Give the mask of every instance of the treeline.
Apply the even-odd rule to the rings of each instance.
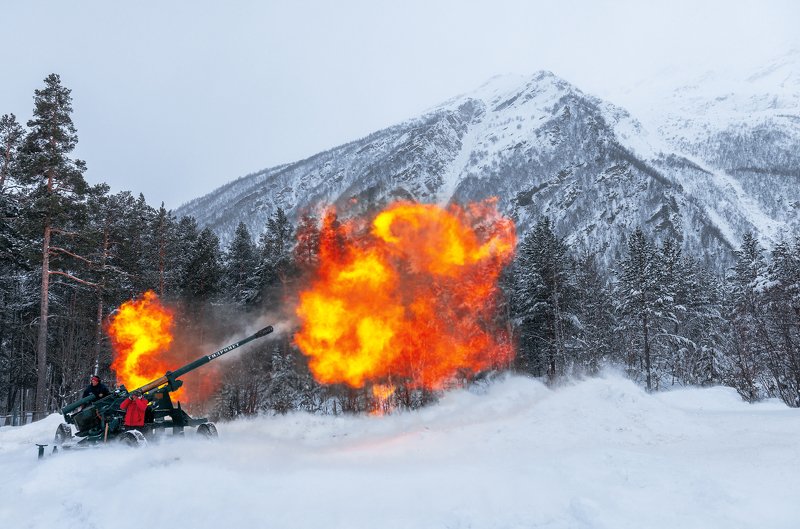
[[[244,331],[243,324],[290,321],[283,313],[316,265],[321,234],[319,219],[307,214],[294,223],[279,209],[272,214],[257,239],[240,223],[229,246],[223,249],[211,229],[200,229],[192,217],[177,218],[163,207],[155,208],[128,192],[112,194],[106,185],[89,186],[84,179],[85,163],[70,157],[78,138],[71,120],[71,96],[55,74],[35,93],[33,117],[24,128],[11,113],[0,117],[0,415],[34,410],[40,417],[77,398],[95,371],[112,383],[110,347],[103,328],[110,313],[122,303],[152,289],[168,304],[178,307],[178,342],[191,345],[219,343]],[[800,238],[779,243],[768,254],[747,234],[728,277],[717,277],[693,258],[682,254],[677,240],[655,241],[640,230],[625,235],[628,252],[610,269],[601,269],[595,252],[569,245],[543,218],[520,240],[514,262],[508,267],[501,284],[505,300],[497,316],[509,329],[518,348],[514,370],[555,382],[567,376],[596,374],[605,364],[619,365],[651,391],[675,385],[728,384],[750,401],[774,396],[795,407],[800,402]],[[292,343],[291,328],[269,340],[251,345],[225,364],[211,385],[210,412],[221,417],[299,410],[328,413],[370,410],[380,406],[415,407],[436,398],[431,393],[401,386],[387,401],[377,401],[368,390],[319,386],[310,375],[304,358]]]
[[[181,340],[191,344],[217,343],[244,331],[242,322],[253,322],[256,307],[280,307],[283,286],[291,282],[287,262],[303,262],[289,255],[304,248],[296,243],[292,226],[281,210],[273,215],[256,245],[242,225],[229,249],[222,253],[217,236],[209,229],[200,229],[193,217],[176,218],[162,206],[155,208],[128,192],[112,194],[106,185],[89,186],[83,177],[85,163],[70,156],[79,139],[72,121],[71,93],[56,74],[46,77],[43,88],[35,91],[33,117],[23,127],[12,113],[0,116],[0,415],[33,411],[38,418],[76,399],[87,385],[90,374],[97,372],[109,383],[113,383],[110,346],[104,328],[109,314],[124,302],[152,289],[167,303],[178,308],[177,331]],[[278,365],[293,366],[287,339],[271,341],[260,349],[252,347],[262,364],[236,378],[245,389],[226,390],[227,400],[219,408],[236,410],[231,414],[255,411],[253,396],[246,394],[246,383]],[[194,357],[208,351],[198,349]]]
[[[767,254],[752,234],[745,234],[741,248],[736,253],[736,264],[725,277],[718,277],[702,266],[699,260],[682,254],[679,243],[669,238],[656,243],[639,228],[627,235],[627,254],[609,270],[600,270],[596,255],[585,249],[572,248],[553,232],[550,221],[543,219],[523,238],[504,282],[508,303],[507,309],[518,343],[517,370],[554,380],[567,375],[595,374],[602,365],[613,364],[624,368],[630,376],[652,391],[674,386],[723,384],[735,387],[748,402],[775,396],[791,406],[800,406],[800,236],[779,243]]]

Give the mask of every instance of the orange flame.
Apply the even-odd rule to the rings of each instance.
[[[161,357],[169,349],[173,340],[174,317],[172,311],[162,305],[154,292],[148,291],[140,298],[125,302],[111,318],[107,328],[114,352],[114,357],[111,367],[116,373],[119,382],[125,385],[127,389],[132,390],[162,376],[166,371],[178,367],[170,364]]]
[[[390,399],[394,393],[396,389],[392,384],[377,384],[372,386],[371,390],[374,401],[374,407],[370,414],[373,415],[382,415],[391,411],[392,407]]]
[[[512,221],[499,215],[493,200],[461,208],[398,202],[391,205],[367,224],[357,219],[340,225],[332,212],[324,218],[320,240],[320,262],[311,288],[301,293],[296,312],[302,325],[294,341],[309,358],[309,366],[315,378],[325,384],[344,383],[353,387],[403,380],[412,387],[438,389],[458,374],[470,375],[494,366],[505,365],[513,358],[513,350],[507,332],[497,324],[496,303],[499,295],[496,283],[503,266],[512,258],[515,241],[515,229]]]

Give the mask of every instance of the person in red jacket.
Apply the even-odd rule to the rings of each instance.
[[[124,427],[131,429],[141,429],[145,423],[145,413],[148,405],[148,401],[142,397],[141,393],[137,391],[134,391],[121,403],[120,408],[126,411],[124,422]]]

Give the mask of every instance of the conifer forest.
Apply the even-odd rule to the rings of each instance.
[[[178,313],[176,340],[198,355],[242,331],[244,324],[265,318],[292,325],[291,301],[317,262],[322,220],[311,212],[292,219],[279,207],[257,234],[240,223],[230,244],[222,248],[218,235],[189,216],[178,218],[155,198],[129,192],[112,193],[106,184],[89,185],[84,177],[87,164],[73,155],[79,136],[73,123],[71,91],[52,73],[35,92],[32,118],[23,125],[12,112],[0,116],[0,416],[30,413],[41,418],[79,397],[94,372],[113,385],[112,352],[104,329],[109,316],[124,302],[151,290]],[[507,329],[516,352],[513,362],[497,371],[513,370],[556,385],[610,368],[619,370],[651,392],[678,386],[732,385],[747,402],[776,397],[792,407],[800,406],[800,235],[783,239],[766,249],[753,234],[746,234],[735,254],[735,263],[721,274],[706,267],[706,256],[684,254],[679,240],[658,238],[641,226],[612,236],[624,241],[626,251],[608,266],[593,249],[569,244],[569,233],[556,233],[550,219],[543,215],[527,233],[519,233],[515,255],[501,277],[502,302],[496,318]],[[315,381],[288,328],[273,340],[257,344],[216,370],[202,404],[213,417],[225,418],[299,410],[334,413],[369,410],[374,405],[371,394],[342,385],[324,386]],[[433,392],[401,388],[392,398],[396,407],[417,407],[438,398]],[[497,376],[496,370],[479,376]]]

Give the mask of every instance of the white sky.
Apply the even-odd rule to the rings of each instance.
[[[749,68],[800,46],[800,1],[730,1],[468,1],[259,1],[213,2],[208,1],[68,2],[57,0],[18,2],[0,1],[0,45],[4,51],[0,69],[0,114],[14,112],[23,123],[31,117],[33,91],[54,71],[73,92],[75,121],[80,139],[77,155],[87,161],[89,182],[108,182],[114,191],[143,192],[149,203],[174,208],[244,174],[311,155],[411,117],[455,95],[472,90],[497,73],[531,73],[547,68],[589,92],[612,99],[633,83],[679,68],[689,70]]]

